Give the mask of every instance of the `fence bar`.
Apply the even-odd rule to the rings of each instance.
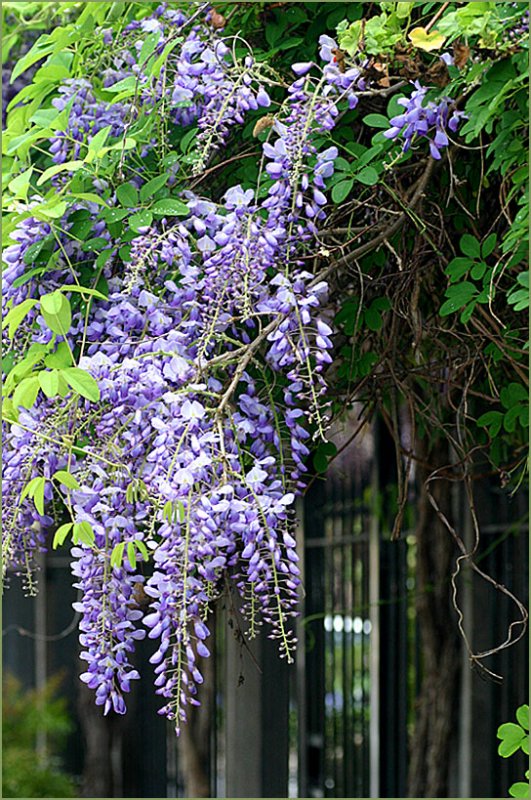
[[[226,796],[231,798],[244,797],[286,797],[288,785],[289,666],[278,656],[278,642],[267,638],[268,631],[264,629],[256,639],[243,646],[234,634],[236,625],[233,617],[233,627],[226,637]]]
[[[379,609],[380,587],[380,537],[379,522],[376,509],[379,487],[377,463],[375,459],[372,464],[371,485],[371,496],[373,507],[370,519],[369,534],[369,602],[370,606],[369,617],[371,625],[370,642],[370,798],[378,798],[380,794],[380,685],[379,681],[380,669],[380,618]]]

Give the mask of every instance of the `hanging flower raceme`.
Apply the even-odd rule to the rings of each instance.
[[[294,65],[295,77],[263,148],[259,187],[235,184],[212,200],[189,189],[175,168],[167,185],[179,185],[179,213],[152,214],[122,235],[119,199],[127,175],[134,198],[148,184],[144,164],[121,150],[118,179],[92,175],[93,197],[82,197],[59,218],[47,222],[24,218],[5,253],[4,313],[30,299],[31,307],[8,346],[14,360],[30,345],[41,349],[34,366],[43,373],[75,370],[59,391],[37,376],[35,402],[16,404],[6,428],[5,493],[12,517],[4,538],[4,566],[31,578],[35,556],[49,545],[49,530],[64,540],[70,530],[82,653],[88,667],[82,676],[105,712],[125,712],[125,696],[138,675],[133,666],[135,644],[147,634],[157,645],[151,660],[163,712],[179,730],[202,682],[200,659],[208,657],[212,602],[229,588],[240,595],[246,634],[252,638],[265,623],[282,656],[291,662],[300,575],[294,535],[293,503],[302,489],[311,436],[324,436],[327,423],[325,368],[331,362],[332,331],[321,310],[329,288],[303,267],[327,212],[326,181],[333,173],[338,150],[327,139],[342,109],[355,106],[355,93],[364,86],[357,69],[343,73],[330,63],[314,78],[311,65]],[[188,170],[197,175],[249,113],[270,107],[267,68],[247,56],[237,61],[229,44],[208,25],[208,18],[161,6],[150,16],[134,21],[113,39],[109,31],[99,32],[113,53],[99,86],[75,78],[62,83],[52,104],[68,121],[50,143],[50,157],[57,166],[84,155],[94,136],[107,127],[107,145],[117,148],[140,117],[158,123],[196,124],[196,163]],[[39,304],[43,295],[56,292],[69,299],[73,310],[63,334],[51,329]],[[38,276],[31,274],[36,239],[49,249],[51,262]],[[115,103],[109,100],[119,82],[135,76],[135,93]],[[42,499],[28,493],[13,502],[22,485],[44,477]],[[75,236],[79,223],[88,228],[98,257]],[[158,74],[151,74],[149,66],[178,36]],[[83,296],[82,287],[92,280],[105,291]],[[126,211],[133,217],[141,206],[132,200]],[[93,201],[95,192],[103,197],[104,210]],[[145,37],[151,37],[151,54],[146,57]],[[150,145],[141,158],[156,158]],[[8,380],[17,382],[17,364]]]
[[[394,139],[399,137],[403,139],[403,151],[407,152],[413,143],[418,139],[424,138],[428,140],[430,153],[433,158],[438,160],[442,157],[440,150],[448,146],[449,139],[446,131],[456,132],[461,120],[464,116],[464,112],[457,110],[453,101],[449,98],[443,97],[436,103],[431,101],[424,105],[424,100],[429,88],[421,86],[419,82],[414,81],[415,90],[409,98],[399,98],[397,102],[405,108],[404,113],[394,117],[390,121],[392,127],[384,132],[385,138]]]

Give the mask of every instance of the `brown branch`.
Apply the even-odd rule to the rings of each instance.
[[[190,189],[193,189],[207,177],[211,173],[226,166],[232,162],[256,155],[259,155],[259,151],[255,150],[249,150],[236,155],[210,167],[203,172],[196,180],[191,183]]]
[[[441,7],[434,16],[427,24],[425,27],[425,30],[427,33],[430,29],[438,20],[442,15],[446,9],[450,4],[450,2],[444,2]]]
[[[342,268],[348,266],[354,261],[377,247],[385,242],[399,230],[407,220],[410,214],[420,201],[433,171],[435,163],[431,157],[421,177],[416,184],[414,192],[406,209],[394,222],[377,236],[344,256],[331,264],[325,269],[318,274],[309,286],[313,286],[319,282],[325,280],[333,273]]]
[[[471,665],[477,668],[484,674],[497,681],[502,681],[501,677],[489,669],[482,663],[485,658],[496,654],[520,641],[525,634],[528,623],[528,612],[523,604],[505,585],[498,583],[495,579],[479,568],[474,559],[478,550],[480,539],[480,532],[471,485],[470,475],[466,473],[460,480],[464,480],[474,533],[474,539],[471,549],[467,548],[463,540],[442,510],[436,500],[430,488],[431,482],[442,479],[438,474],[439,470],[435,470],[428,478],[425,483],[425,487],[428,498],[439,519],[452,536],[461,553],[456,560],[455,567],[451,577],[452,593],[452,604],[458,618],[458,628],[466,647]],[[463,562],[468,562],[469,567],[480,577],[513,602],[520,614],[520,618],[511,622],[508,626],[505,640],[492,648],[478,652],[474,652],[464,629],[464,614],[457,601],[457,579]],[[447,476],[447,480],[459,480],[459,478],[451,478]],[[515,628],[521,629],[515,634]]]

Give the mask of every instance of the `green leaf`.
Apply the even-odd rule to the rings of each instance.
[[[59,470],[53,474],[53,479],[70,489],[74,489],[75,490],[81,488],[76,478],[69,472],[65,470]]]
[[[519,291],[513,292],[507,297],[507,302],[511,305],[513,305],[515,311],[521,311],[529,308],[529,290],[523,289]]]
[[[529,798],[530,787],[529,783],[523,782],[515,782],[509,789],[509,793],[512,797],[519,798]]]
[[[466,255],[473,259],[479,259],[481,255],[480,245],[476,238],[468,234],[464,234],[460,240],[460,247],[462,252]]]
[[[134,90],[137,84],[137,77],[132,75],[127,77],[108,87],[105,87],[105,91],[113,93],[117,93],[126,90]]]
[[[37,40],[33,46],[15,65],[12,71],[10,79],[11,85],[15,81],[17,77],[39,60],[52,53],[56,47],[56,43],[50,43],[45,33]]]
[[[85,544],[89,546],[93,546],[95,542],[95,536],[92,527],[88,521],[82,521],[74,524],[73,535],[73,543],[76,545],[80,543]]]
[[[185,509],[183,503],[179,500],[173,501],[167,501],[164,506],[162,512],[163,516],[169,523],[176,522],[182,523],[185,518]]]
[[[516,712],[516,718],[521,727],[528,731],[529,729],[529,706],[526,704],[518,708]]]
[[[89,192],[82,192],[80,193],[73,193],[68,196],[74,199],[79,199],[105,206],[108,209],[108,203],[101,197],[93,193]]]
[[[85,162],[82,160],[74,160],[54,165],[48,168],[42,173],[37,181],[37,186],[41,186],[43,184],[50,178],[63,171],[75,172],[76,171],[83,167]]]
[[[403,19],[407,18],[410,14],[415,5],[415,2],[397,2],[396,7],[396,14],[399,19]]]
[[[122,564],[125,546],[125,542],[121,542],[114,546],[111,554],[110,563],[111,568],[120,568]]]
[[[137,561],[136,556],[135,545],[132,541],[127,544],[127,554],[128,560],[132,568],[136,570]]]
[[[516,429],[517,423],[520,419],[523,410],[522,406],[516,405],[507,411],[504,417],[503,424],[504,430],[508,433],[513,433]],[[526,409],[525,417],[527,417],[527,411]]]
[[[328,460],[325,454],[318,450],[314,453],[313,462],[316,472],[321,474],[327,471],[328,465]]]
[[[498,728],[497,737],[502,740],[499,745],[498,750],[499,755],[506,758],[518,751],[520,748],[523,740],[527,738],[525,731],[518,725],[514,723],[505,723]]]
[[[376,144],[368,149],[359,156],[357,164],[358,169],[368,164],[381,153],[383,148],[381,144]]]
[[[17,381],[20,381],[31,373],[35,365],[43,359],[46,349],[46,345],[42,345],[38,347],[32,344],[28,350],[26,355],[23,359],[13,366],[7,379],[4,387],[6,395],[10,393]]]
[[[118,142],[105,148],[103,148],[105,152],[109,151],[118,150],[130,150],[135,148],[137,144],[137,140],[132,137],[126,137],[125,139]]]
[[[16,154],[22,157],[26,157],[26,152],[31,144],[40,140],[43,140],[53,135],[53,131],[50,129],[44,129],[33,127],[31,130],[19,136],[12,138],[6,139],[7,148],[5,152],[8,155]]]
[[[47,109],[38,109],[31,117],[29,121],[34,123],[42,128],[50,128],[53,130],[64,130],[68,121],[68,118],[73,102],[71,102],[59,113],[55,108]]]
[[[528,394],[524,386],[515,382],[510,382],[507,386],[503,387],[500,393],[500,399],[504,407],[508,409],[520,402],[527,402]]]
[[[10,191],[11,191],[15,198],[19,198],[26,201],[31,177],[33,170],[33,165],[31,167],[15,177],[7,184]]]
[[[65,541],[68,534],[73,527],[73,523],[65,523],[58,528],[55,533],[52,544],[53,549],[63,545]]]
[[[370,127],[373,127],[383,129],[387,129],[391,127],[390,123],[388,118],[381,114],[376,114],[372,113],[367,115],[363,118],[363,122]]]
[[[108,241],[103,237],[94,237],[83,242],[82,246],[83,252],[99,252],[103,248],[108,247]]]
[[[38,376],[34,376],[23,379],[17,386],[13,394],[13,404],[16,409],[21,406],[27,409],[31,408],[34,404],[36,400],[40,386]]]
[[[382,325],[382,317],[378,310],[371,307],[365,310],[364,315],[365,324],[369,330],[373,331],[377,331],[381,329]]]
[[[481,255],[484,259],[491,255],[494,250],[496,245],[497,237],[496,233],[492,233],[481,243]]]
[[[166,184],[169,178],[169,174],[163,174],[155,177],[148,181],[140,190],[140,200],[142,203],[148,200],[161,188]]]
[[[97,290],[75,284],[67,284],[69,285],[64,285],[57,291],[68,292],[72,292],[79,293],[83,295],[92,296],[104,300],[108,300],[108,297],[103,294]]]
[[[318,446],[313,456],[314,467],[318,473],[325,473],[328,467],[328,460],[337,453],[337,447],[331,442],[321,442]]]
[[[21,501],[28,497],[33,498],[35,491],[42,481],[44,477],[40,476],[32,479],[25,485],[21,493],[20,499]]]
[[[69,300],[59,290],[55,292],[41,296],[40,302],[41,312],[48,327],[55,333],[60,335],[64,335],[69,331],[72,320],[72,314]]]
[[[149,561],[149,553],[146,545],[143,541],[139,540],[135,540],[135,545],[137,549],[141,554],[144,561],[147,562]]]
[[[10,339],[12,339],[16,331],[31,309],[37,304],[37,300],[28,298],[10,310],[2,322],[2,331],[7,327],[9,328],[8,333]]]
[[[370,166],[367,166],[355,175],[357,181],[370,186],[374,185],[378,182],[379,178],[378,173],[375,168]]]
[[[151,208],[151,210],[154,214],[162,216],[187,216],[189,213],[189,209],[187,205],[181,201],[174,198],[167,198],[156,201],[155,203]]]
[[[475,285],[467,281],[450,286],[445,293],[448,298],[443,304],[439,311],[440,316],[446,316],[466,306],[470,300],[477,295],[477,289]]]
[[[25,272],[12,282],[13,289],[23,285],[32,279],[34,276],[39,275],[46,271],[46,267],[37,267],[32,269],[27,272]]]
[[[343,202],[349,195],[353,187],[354,183],[354,179],[345,179],[347,180],[342,180],[335,184],[332,190],[331,194],[333,202],[339,204]]]
[[[492,437],[497,435],[501,429],[504,415],[498,411],[489,411],[479,417],[476,424],[480,427],[488,427],[490,436]]]
[[[34,263],[37,258],[43,249],[46,245],[51,243],[54,237],[43,237],[43,238],[29,246],[25,252],[23,257],[24,263],[28,265]]]
[[[110,133],[112,126],[108,125],[98,131],[91,139],[89,143],[88,150],[85,160],[87,163],[91,163],[97,156],[99,152],[104,146]]]
[[[181,523],[185,521],[185,509],[184,504],[179,500],[174,501],[175,511],[175,516],[177,520]]]
[[[100,392],[99,387],[95,379],[85,370],[78,367],[71,367],[61,370],[61,373],[70,387],[79,394],[92,402],[98,402],[100,398]]]
[[[167,43],[163,51],[157,58],[154,62],[152,66],[150,71],[152,76],[158,76],[160,72],[161,68],[166,62],[168,57],[171,52],[176,46],[182,42],[182,37],[177,37],[177,38]]]
[[[56,370],[48,371],[44,370],[39,372],[38,376],[40,387],[46,395],[48,397],[53,397],[57,395],[59,390],[59,375]]]
[[[483,262],[478,262],[480,263],[475,263],[470,272],[470,276],[475,280],[480,280],[484,275],[487,270],[487,265]]]
[[[134,185],[130,183],[126,183],[117,187],[116,192],[117,198],[121,205],[128,208],[138,206],[138,191]]]
[[[449,262],[445,270],[445,272],[449,277],[452,282],[457,281],[466,274],[475,262],[471,261],[469,258],[457,257]]]
[[[150,210],[144,209],[130,216],[128,222],[129,226],[133,231],[138,232],[138,229],[142,227],[148,227],[152,223],[153,216]]]
[[[40,515],[44,517],[44,497],[45,485],[46,481],[45,477],[38,478],[33,491],[33,499],[35,507]]]
[[[2,372],[4,372],[7,376],[13,367],[15,358],[15,354],[12,350],[3,355],[1,360],[2,366]]]
[[[120,221],[129,215],[129,210],[127,209],[110,208],[101,213],[107,223],[112,223]]]
[[[181,139],[179,143],[180,148],[182,153],[187,153],[194,146],[195,142],[198,132],[197,128],[193,128],[184,135]]]
[[[57,219],[62,217],[65,213],[68,206],[66,201],[58,201],[54,199],[50,201],[42,204],[32,209],[32,215],[39,219],[43,218],[45,219]]]
[[[161,37],[160,31],[155,31],[147,36],[143,43],[138,60],[138,64],[143,68],[155,50],[160,41]]]
[[[66,342],[59,342],[55,352],[50,354],[45,357],[44,362],[45,366],[54,369],[56,368],[61,369],[72,365],[72,356],[69,348]]]

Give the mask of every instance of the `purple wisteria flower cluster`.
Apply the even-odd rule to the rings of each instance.
[[[139,675],[134,666],[135,643],[146,636],[157,644],[151,658],[163,713],[180,728],[202,682],[201,660],[208,657],[212,602],[228,589],[239,595],[247,635],[252,638],[264,624],[285,659],[292,661],[300,575],[294,528],[294,502],[303,487],[312,438],[325,437],[328,418],[325,372],[332,359],[332,329],[323,309],[329,286],[309,271],[307,257],[326,218],[327,185],[339,152],[328,138],[342,110],[354,107],[365,85],[357,68],[341,73],[330,60],[331,38],[321,37],[323,68],[300,64],[262,144],[261,183],[255,190],[236,183],[213,200],[181,185],[178,198],[186,214],[151,217],[122,239],[109,212],[121,211],[111,179],[93,179],[94,192],[104,195],[107,208],[80,195],[61,218],[45,222],[26,215],[12,235],[13,244],[6,248],[3,312],[28,300],[35,302],[6,348],[13,361],[28,354],[35,369],[47,373],[65,358],[97,382],[99,401],[69,390],[37,394],[29,408],[20,406],[4,425],[4,500],[10,512],[3,540],[4,568],[23,575],[32,591],[34,560],[59,525],[72,525],[72,569],[79,598],[81,656],[88,664],[82,676],[105,712],[125,713],[125,695]],[[175,124],[197,124],[199,168],[248,112],[270,107],[266,73],[248,57],[237,65],[225,40],[202,19],[162,6],[152,15],[128,25],[121,34],[100,88],[75,78],[60,85],[52,106],[69,114],[67,130],[57,132],[50,144],[50,160],[60,165],[79,155],[97,133],[109,125],[108,141],[123,140],[140,111],[136,98],[111,103],[104,92],[131,75],[137,76],[143,114],[165,108]],[[51,331],[38,303],[44,294],[60,290],[72,300],[72,321],[64,336]],[[165,78],[148,75],[139,56],[147,36],[155,36],[155,58],[177,34],[182,39],[164,64]],[[88,280],[104,281],[105,295],[81,299],[76,284],[87,285],[87,264],[95,269]],[[121,167],[140,191],[149,178],[126,152]],[[44,478],[42,508],[20,489],[34,478]],[[48,267],[32,274],[34,242],[47,249]],[[91,252],[74,232],[83,224],[96,245]],[[102,31],[103,40],[111,45],[111,33]]]
[[[404,107],[404,113],[391,118],[390,123],[392,127],[384,132],[385,137],[391,139],[401,138],[403,142],[402,152],[407,152],[417,139],[427,139],[431,156],[438,161],[441,157],[441,150],[449,145],[447,131],[456,132],[461,120],[464,116],[464,112],[456,109],[454,101],[446,97],[441,98],[437,103],[430,101],[424,106],[424,100],[428,91],[428,87],[422,87],[419,82],[415,80],[414,85],[415,89],[409,98],[404,97],[398,99],[398,103]]]
[[[232,126],[243,123],[247,112],[270,106],[271,100],[261,81],[267,71],[248,56],[240,63],[234,60],[231,49],[208,25],[208,12],[197,19],[197,13],[188,18],[183,11],[169,8],[167,4],[161,4],[152,16],[131,23],[119,34],[114,37],[110,29],[101,32],[104,49],[113,52],[111,62],[102,72],[102,88],[97,90],[88,79],[69,79],[59,89],[60,96],[52,101],[57,110],[68,108],[68,125],[52,138],[50,151],[57,164],[79,157],[81,147],[101,129],[110,126],[110,136],[117,136],[138,118],[139,108],[145,113],[158,109],[164,118],[179,126],[198,125],[197,150],[193,173],[200,173],[213,153],[224,144]],[[159,70],[152,74],[150,60],[144,56],[142,47],[146,35],[155,38],[152,49],[153,60],[179,37],[179,47],[171,50]],[[116,93],[119,88],[126,89],[127,99],[115,101],[108,99],[108,92]]]

